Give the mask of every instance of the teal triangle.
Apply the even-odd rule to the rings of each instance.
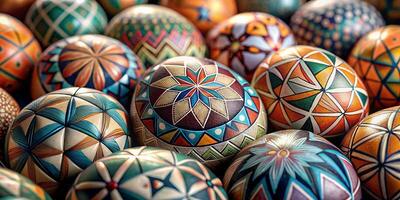
[[[280,84],[281,86],[283,81],[278,77],[274,74],[273,73],[269,73],[269,77],[271,85],[273,89],[279,86]]]
[[[318,74],[320,72],[328,67],[328,65],[320,63],[313,62],[307,61],[305,61],[306,64],[314,75]]]
[[[306,130],[312,132],[313,132],[313,128],[312,123],[310,118],[308,118],[301,128],[302,130]]]
[[[357,92],[357,93],[360,98],[363,105],[364,106],[365,106],[367,102],[368,96],[367,96],[364,94],[358,91]]]
[[[352,88],[352,86],[350,84],[347,80],[345,76],[338,71],[336,71],[335,77],[329,89],[344,88]]]
[[[317,95],[314,95],[312,96],[298,100],[288,101],[290,104],[301,109],[306,110],[304,111],[309,111]]]
[[[336,56],[333,54],[329,52],[325,53],[325,54],[329,59],[329,61],[330,59],[332,63],[335,63],[336,61]]]

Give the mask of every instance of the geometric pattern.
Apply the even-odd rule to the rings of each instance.
[[[375,110],[381,110],[379,109],[395,106],[400,104],[400,63],[399,65],[400,57],[400,39],[398,36],[400,33],[400,27],[396,26],[386,26],[386,27],[374,30],[359,40],[359,41],[355,46],[348,60],[350,65],[352,66],[363,81],[368,91],[371,103],[371,107]]]
[[[186,154],[198,159],[211,167],[233,155],[250,142],[266,133],[267,123],[263,105],[255,90],[250,87],[248,82],[228,68],[212,60],[189,57],[176,57],[165,61],[147,71],[137,86],[131,105],[131,117],[133,121],[134,134],[140,145],[156,146]]]
[[[353,164],[356,171],[361,180],[364,191],[369,195],[369,199],[400,199],[400,167],[399,163],[400,149],[400,107],[397,106],[382,110],[368,116],[350,131],[346,135],[342,141],[341,148]]]
[[[50,93],[34,101],[23,109],[14,121],[7,135],[5,147],[6,146],[5,160],[10,168],[29,178],[52,194],[55,192],[60,184],[69,179],[73,178],[96,160],[110,154],[124,149],[130,147],[130,138],[127,123],[128,116],[124,108],[115,99],[96,90],[81,88],[69,88]]]
[[[43,200],[50,200],[51,198],[44,190],[25,177],[15,172],[2,167],[0,169],[0,199],[20,199]]]
[[[159,63],[169,58],[180,56],[192,56],[201,58],[205,55],[207,47],[201,34],[189,21],[175,11],[161,6],[153,5],[138,5],[125,10],[112,19],[106,29],[106,34],[119,40],[131,48],[132,51],[137,54],[147,68]]]
[[[231,68],[249,81],[251,80],[256,69],[267,57],[277,50],[295,45],[294,35],[292,33],[289,27],[282,21],[274,16],[263,13],[242,13],[228,19],[221,23],[210,31],[207,38],[207,42],[210,47],[210,57],[215,60]]]
[[[0,14],[0,87],[10,92],[14,92],[21,88],[24,82],[29,79],[35,62],[38,60],[41,53],[41,49],[40,45],[31,32],[23,23],[13,17],[4,14]]]
[[[274,128],[278,130],[291,128],[296,129],[306,130],[325,137],[333,137],[343,135],[367,115],[369,110],[368,95],[365,87],[356,73],[350,66],[341,59],[329,52],[318,48],[307,46],[297,46],[284,49],[277,52],[267,59],[256,71],[252,83],[252,85],[261,97],[266,108],[267,108],[268,118]]]
[[[346,59],[354,45],[362,36],[375,29],[384,26],[385,24],[384,20],[378,11],[371,5],[363,1],[333,0],[315,0],[317,1],[308,2],[295,12],[291,19],[291,29],[296,30],[294,33],[298,44],[319,47],[327,50],[344,59]]]
[[[219,23],[231,17],[237,13],[236,0],[221,0],[217,1],[209,0],[196,0],[192,1],[172,0],[161,0],[159,5],[165,6],[174,10],[181,14],[194,24],[201,32],[205,34]]]
[[[137,80],[141,75],[144,69],[140,60],[128,47],[117,40],[105,36],[97,35],[85,35],[81,36],[76,36],[56,42],[46,49],[43,53],[40,60],[35,68],[31,86],[31,96],[35,99],[47,93],[60,89],[72,87],[85,87],[99,90],[118,99],[124,106],[128,107]]]
[[[64,0],[60,1],[48,0],[37,0],[31,7],[26,15],[25,22],[42,45],[46,47],[59,40],[67,38],[71,36],[89,34],[103,33],[104,29],[107,24],[107,17],[105,12],[97,2],[92,0]]]
[[[0,146],[4,147],[4,141],[7,131],[18,114],[20,110],[20,108],[18,104],[11,95],[1,88],[0,89]],[[3,152],[4,148],[0,148],[0,160],[3,160]]]
[[[102,6],[109,16],[113,16],[119,13],[129,7],[141,4],[144,4],[148,2],[148,0],[98,0],[98,3]]]
[[[360,181],[350,161],[331,143],[325,139],[308,131],[298,130],[285,130],[268,134],[246,147],[239,153],[234,161],[227,170],[223,182],[230,198],[235,199],[248,199],[252,200],[261,199],[282,199],[286,200],[295,199],[304,199],[308,200],[317,199],[344,199],[357,200],[361,199],[361,190]]]
[[[376,7],[381,13],[388,24],[397,24],[398,20],[400,20],[400,17],[398,13],[400,12],[400,6],[399,1],[395,0],[364,0],[369,3],[370,3]]]
[[[162,199],[166,200],[183,199],[200,199],[227,200],[227,195],[219,178],[215,176],[212,172],[199,162],[184,155],[169,151],[151,147],[138,147],[125,150],[99,160],[90,166],[78,176],[73,186],[67,195],[66,199],[71,200],[102,199]]]
[[[238,7],[239,12],[264,12],[277,17],[282,20],[286,22],[290,22],[290,17],[293,15],[296,10],[298,10],[301,5],[304,4],[305,0],[288,0],[281,4],[282,3],[275,3],[274,0],[248,0],[246,1],[237,1]]]

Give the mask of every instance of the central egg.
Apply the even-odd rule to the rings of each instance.
[[[135,129],[133,134],[138,138],[141,145],[157,146],[187,154],[204,162],[211,167],[217,166],[219,162],[233,155],[248,143],[266,133],[266,116],[261,100],[255,91],[246,80],[226,67],[212,60],[189,57],[176,57],[165,61],[151,69],[144,75],[144,79],[137,85],[131,108],[131,112]]]

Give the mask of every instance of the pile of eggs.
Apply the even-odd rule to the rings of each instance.
[[[400,147],[400,26],[395,25],[400,15],[397,1],[347,0],[287,0],[283,1],[257,0],[25,0],[19,1],[3,0],[0,8],[0,198],[57,199],[235,199],[399,199],[400,179],[398,159]]]

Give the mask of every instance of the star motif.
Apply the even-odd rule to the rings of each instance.
[[[230,86],[236,82],[235,78],[219,73],[217,65],[203,65],[200,63],[186,62],[184,66],[162,66],[168,71],[169,75],[156,81],[151,84],[152,87],[156,87],[165,90],[158,98],[155,103],[154,108],[159,108],[173,105],[172,106],[173,118],[172,120],[174,125],[177,123],[190,113],[192,112],[200,126],[204,128],[207,123],[209,116],[211,112],[215,113],[224,118],[229,120],[229,109],[227,105],[227,101],[238,101],[244,99]]]

